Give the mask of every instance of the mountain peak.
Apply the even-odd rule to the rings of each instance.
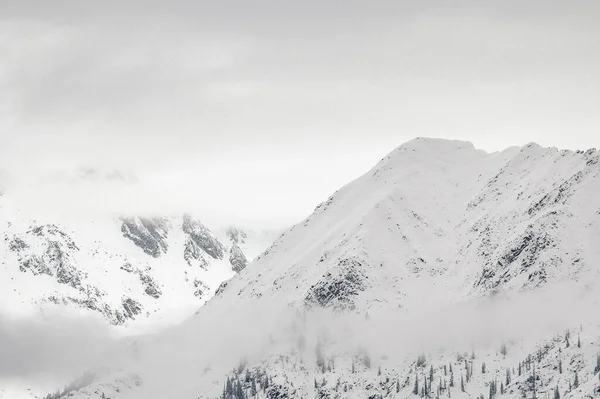
[[[455,140],[439,138],[421,137],[417,137],[404,143],[397,148],[400,149],[422,150],[437,151],[447,151],[469,149],[475,149],[474,144],[468,141]]]

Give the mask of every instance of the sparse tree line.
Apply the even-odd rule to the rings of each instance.
[[[479,399],[496,399],[505,394],[519,392],[521,397],[536,399],[559,399],[564,395],[580,387],[580,376],[578,370],[572,371],[572,376],[562,379],[568,381],[568,389],[561,392],[558,384],[551,388],[544,384],[538,372],[555,364],[554,368],[560,375],[564,375],[562,354],[563,348],[571,348],[571,332],[567,331],[563,338],[558,338],[558,355],[556,359],[542,363],[550,353],[551,345],[546,345],[539,348],[534,354],[530,354],[513,367],[506,367],[503,371],[490,369],[485,361],[477,362],[474,350],[470,355],[458,354],[456,360],[435,368],[423,353],[417,357],[411,369],[412,376],[408,375],[405,379],[383,376],[381,365],[376,368],[377,376],[382,378],[379,382],[379,393],[369,397],[375,399],[393,396],[408,387],[414,395],[426,399],[438,399],[443,396],[452,397],[453,390],[457,389]],[[243,366],[232,377],[228,377],[225,382],[221,399],[252,399],[262,397],[271,398],[269,391],[272,381],[265,371],[248,372],[242,375]],[[318,375],[347,370],[352,374],[372,368],[372,360],[367,350],[361,349],[353,356],[349,369],[347,364],[341,368],[336,363],[335,356],[325,356],[322,341],[318,339],[315,349],[315,369]],[[315,376],[313,385],[318,398],[330,397],[326,390],[347,392],[353,389],[353,384],[344,383],[338,378],[337,382],[328,385],[328,379]],[[481,370],[481,375],[485,380],[486,394],[469,392],[469,387],[474,378],[475,370]],[[600,354],[598,354],[593,372],[600,382]],[[503,343],[497,352],[506,357],[509,348]],[[579,335],[575,343],[579,349],[583,346]],[[302,348],[307,344],[302,340]],[[44,399],[57,399],[52,396]]]
[[[247,364],[243,358],[237,368],[233,370],[231,378],[228,376],[224,384],[221,399],[241,399],[258,398],[262,397],[267,398],[270,387],[273,385],[272,377],[268,375],[266,371],[261,369],[256,369],[254,372],[246,368]]]

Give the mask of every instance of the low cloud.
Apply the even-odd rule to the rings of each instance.
[[[90,367],[100,358],[106,354],[108,349],[116,342],[116,338],[106,325],[99,320],[83,316],[73,317],[65,316],[58,313],[48,313],[41,317],[18,318],[0,315],[0,379],[7,378],[22,378],[34,380],[38,377],[61,379],[68,379]]]

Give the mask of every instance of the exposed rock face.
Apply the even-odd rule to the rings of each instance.
[[[137,301],[131,298],[124,298],[122,304],[123,307],[125,311],[125,314],[128,318],[133,319],[142,312],[142,308],[140,303]]]
[[[215,297],[220,295],[224,292],[228,285],[228,281],[224,281],[224,282],[220,284],[215,293]]]
[[[363,266],[359,260],[355,258],[350,259],[342,259],[338,262],[338,266],[333,272],[329,272],[316,284],[310,288],[305,298],[304,303],[309,307],[316,305],[322,307],[329,307],[336,310],[353,309],[355,305],[352,298],[366,289],[364,274],[362,270]]]
[[[9,243],[9,249],[14,252],[19,252],[28,248],[29,248],[28,244],[24,241],[21,239],[17,237],[13,237],[11,241]]]
[[[23,272],[31,271],[35,275],[46,274],[50,276],[54,275],[53,271],[45,264],[41,258],[35,255],[31,255],[27,257],[20,260],[20,264],[19,269]]]
[[[193,266],[194,261],[196,261],[200,268],[206,270],[208,266],[208,263],[202,254],[206,254],[191,237],[187,237],[184,246],[184,254],[183,256],[185,260],[190,267]]]
[[[199,298],[203,298],[210,290],[210,288],[204,283],[200,280],[195,278],[194,282],[194,286],[195,290],[194,291],[194,295]]]
[[[226,231],[228,237],[231,242],[235,244],[242,244],[246,243],[247,237],[247,233],[235,227],[229,227]]]
[[[154,280],[150,274],[150,268],[144,271],[134,267],[131,263],[127,262],[122,265],[120,269],[126,272],[138,275],[141,282],[144,288],[144,293],[149,296],[158,299],[162,294],[161,290],[158,283]]]
[[[237,273],[241,271],[247,266],[248,262],[243,252],[238,245],[234,243],[231,248],[229,260],[233,270]]]
[[[214,236],[200,221],[194,219],[189,215],[185,214],[183,218],[182,228],[185,233],[189,235],[189,238],[197,247],[201,249],[214,259],[223,259],[225,251],[225,247]],[[194,247],[189,252],[191,253],[194,251]],[[186,251],[188,247],[186,244]]]
[[[81,281],[85,274],[76,268],[72,259],[72,254],[78,252],[79,248],[69,236],[54,225],[45,225],[43,226],[37,226],[27,231],[25,237],[13,237],[9,244],[9,249],[14,252],[18,252],[19,267],[22,272],[30,271],[35,275],[44,274],[55,277],[57,282],[68,285],[77,289],[81,288]],[[27,243],[28,237],[34,237],[40,240],[42,244],[37,251],[27,251],[31,247]],[[39,249],[42,250],[40,254]]]
[[[122,218],[121,232],[123,233],[123,236],[129,239],[146,253],[157,259],[162,253],[166,253],[168,249],[167,237],[170,226],[168,220],[159,218],[151,218],[133,217],[131,218]]]
[[[197,305],[198,300],[206,300],[212,296],[217,285],[235,275],[229,258],[234,261],[236,271],[242,269],[248,263],[240,248],[230,257],[230,247],[223,245],[209,229],[189,215],[164,218],[124,217],[120,218],[63,220],[61,224],[40,223],[18,210],[18,200],[4,196],[0,208],[0,299],[3,310],[35,305],[43,309],[53,305],[79,308],[99,314],[112,325],[128,325],[135,318],[159,316],[165,301],[163,292],[176,290],[180,294],[176,300],[183,306]]]
[[[49,241],[46,251],[42,259],[48,264],[56,270],[56,277],[58,282],[62,284],[68,284],[74,288],[78,288],[81,286],[82,272],[73,266],[68,253],[63,252],[63,248],[61,248],[61,243],[54,241]]]
[[[149,275],[139,271],[139,277],[144,287],[144,291],[147,295],[157,299],[162,295],[162,291],[160,290],[159,286],[155,280]]]

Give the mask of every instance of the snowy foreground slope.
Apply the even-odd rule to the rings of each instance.
[[[213,233],[197,219],[189,215],[170,217],[111,217],[91,219],[71,218],[34,218],[29,216],[7,190],[0,198],[0,314],[9,315],[35,314],[40,311],[60,309],[71,313],[98,316],[113,325],[126,328],[154,326],[189,316],[212,295],[220,283],[246,267],[248,260],[255,256],[267,246],[266,236],[231,228]]]
[[[475,149],[470,143],[417,138],[397,148],[364,175],[336,192],[303,221],[288,231],[238,275],[222,284],[213,298],[185,323],[157,335],[119,344],[118,356],[106,356],[95,365],[93,381],[81,381],[56,396],[80,398],[327,398],[378,398],[447,397],[566,398],[600,397],[600,328],[598,310],[600,264],[600,151],[574,152],[543,148],[533,144],[492,154]]]

